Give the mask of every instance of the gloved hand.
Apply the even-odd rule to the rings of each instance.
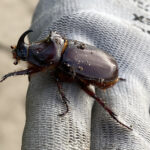
[[[149,9],[146,1],[118,0],[92,0],[75,0],[71,1],[65,0],[41,0],[36,8],[31,27],[34,31],[29,38],[31,42],[43,39],[48,35],[50,30],[55,31],[67,38],[81,41],[99,48],[114,56],[118,63],[119,67],[119,77],[125,78],[127,82],[119,82],[113,87],[104,91],[97,89],[95,89],[96,94],[103,99],[112,110],[118,115],[118,119],[126,124],[132,126],[133,131],[128,130],[119,124],[96,102],[90,97],[75,83],[63,83],[63,88],[67,97],[70,101],[69,105],[70,109],[69,113],[62,117],[57,115],[64,112],[66,108],[62,102],[53,77],[49,72],[45,72],[34,74],[31,79],[27,95],[26,110],[26,123],[23,136],[22,150],[107,150],[150,150],[150,118],[149,114],[150,98],[150,39],[148,21],[150,16],[149,13]]]

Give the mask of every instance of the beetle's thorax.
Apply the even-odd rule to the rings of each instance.
[[[52,43],[53,41],[56,51],[56,57],[58,58],[55,58],[59,60],[61,57],[62,52],[64,49],[65,43],[65,39],[63,39],[60,35],[55,32],[51,32],[51,38],[50,36]]]
[[[16,47],[13,54],[15,59],[20,60],[27,61],[30,65],[34,65],[40,67],[49,67],[50,65],[54,65],[58,64],[61,58],[62,53],[65,51],[67,44],[66,45],[66,40],[61,36],[55,32],[51,32],[49,36],[45,39],[38,42],[34,42],[30,44],[28,44],[24,43],[24,40],[25,36],[31,31],[25,31],[27,32],[23,33],[18,42],[17,49]]]
[[[38,43],[33,43],[28,49],[28,62],[37,66],[42,67],[49,67],[50,65],[54,65],[58,64],[61,58],[62,53],[62,49],[63,51],[65,45],[65,41],[60,35],[55,32],[51,32],[51,33],[48,38]]]

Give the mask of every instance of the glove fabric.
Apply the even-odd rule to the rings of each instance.
[[[49,71],[36,74],[32,76],[27,94],[26,109],[26,122],[23,137],[22,146],[22,150],[150,150],[150,34],[150,5],[150,1],[142,0],[76,0],[41,0],[36,9],[33,18],[31,28],[34,32],[30,34],[29,38],[30,42],[37,41],[46,38],[51,30],[56,31],[67,38],[84,42],[88,44],[93,45],[112,55],[118,63],[119,71],[119,77],[126,79],[126,82],[119,82],[113,87],[104,91],[96,88],[95,90],[96,94],[104,100],[107,104],[118,116],[119,120],[132,127],[133,131],[127,129],[119,124],[94,100],[83,91],[77,83],[62,83],[66,96],[70,102],[69,105],[70,111],[63,118],[57,115],[65,111],[65,107],[61,100],[54,78]]]

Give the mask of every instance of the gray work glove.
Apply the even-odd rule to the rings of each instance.
[[[30,34],[30,41],[36,41],[44,38],[48,35],[50,30],[55,31],[69,39],[73,39],[93,45],[101,49],[114,56],[118,63],[119,67],[119,77],[125,78],[127,82],[119,82],[113,87],[105,91],[94,89],[98,96],[102,98],[113,111],[118,115],[118,119],[128,125],[132,125],[133,131],[127,129],[119,124],[95,101],[90,97],[75,83],[63,83],[63,88],[70,103],[69,102],[70,112],[63,117],[57,115],[67,110],[62,102],[53,76],[48,72],[38,73],[32,76],[27,95],[26,112],[26,123],[23,136],[22,150],[150,150],[150,118],[149,114],[150,98],[150,26],[149,28],[150,20],[148,2],[150,5],[150,1],[134,0],[71,0],[41,0],[38,5],[34,15],[31,28],[35,31]]]

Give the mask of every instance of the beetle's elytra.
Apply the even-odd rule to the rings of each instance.
[[[67,98],[66,98],[62,88],[60,82],[75,81],[79,84],[82,89],[90,96],[94,98],[97,102],[101,104],[102,106],[110,115],[113,118],[119,123],[129,129],[132,129],[118,120],[115,113],[108,107],[105,104],[89,87],[90,84],[95,86],[101,89],[106,89],[113,86],[115,84],[120,80],[124,80],[118,77],[118,68],[117,63],[114,58],[101,50],[93,46],[74,40],[70,40],[62,37],[55,32],[51,32],[47,38],[41,41],[32,43],[27,45],[24,41],[25,36],[33,30],[28,30],[22,34],[18,42],[17,46],[11,48],[13,49],[12,53],[15,60],[14,64],[17,65],[20,60],[27,61],[28,65],[28,69],[10,73],[4,75],[0,82],[4,81],[7,78],[11,76],[22,75],[29,75],[29,77],[34,73],[39,72],[50,69],[54,72],[54,76],[56,81],[59,92],[67,108],[65,112],[61,114],[61,116],[66,114],[69,110],[67,102]]]

